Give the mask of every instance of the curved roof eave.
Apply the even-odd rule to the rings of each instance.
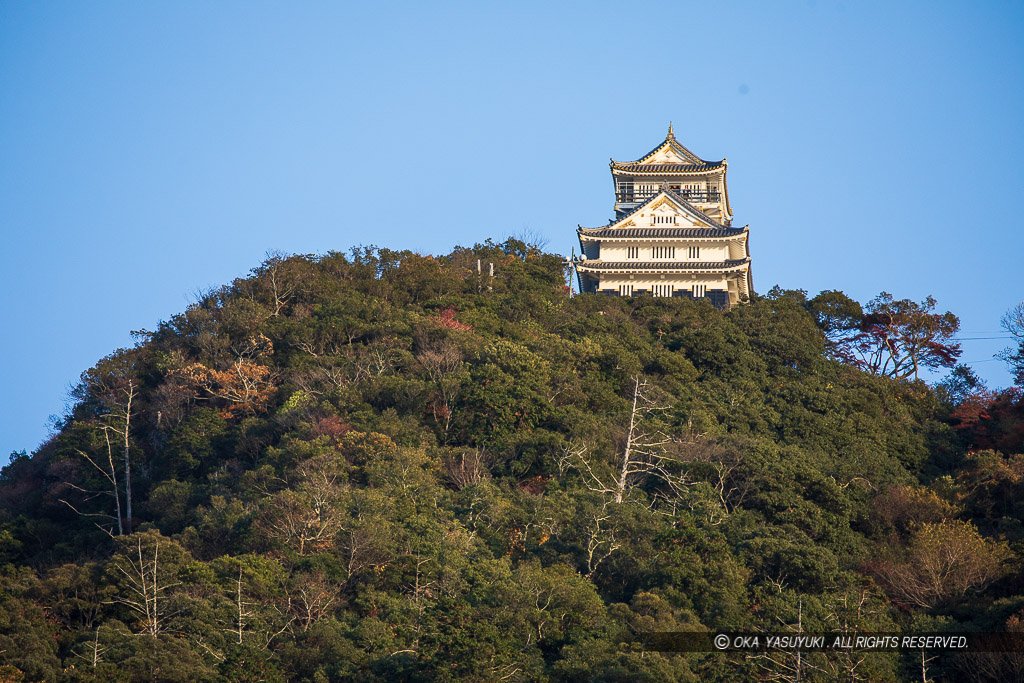
[[[746,258],[717,262],[685,262],[677,261],[655,262],[650,261],[642,262],[620,261],[612,262],[596,261],[581,261],[577,263],[577,267],[582,270],[592,272],[613,272],[634,273],[638,272],[661,273],[710,272],[742,272],[749,271],[750,259]]]
[[[624,228],[603,227],[590,229],[579,226],[577,232],[580,238],[590,241],[611,240],[653,240],[664,239],[668,240],[689,239],[737,240],[743,239],[749,231],[749,227],[720,229],[712,228],[682,228],[678,227]]]
[[[609,165],[614,175],[624,174],[635,175],[695,175],[716,174],[724,172],[726,167],[723,162],[705,162],[700,165],[676,164],[640,164],[636,162],[618,162],[612,161]]]
[[[633,215],[664,195],[680,206],[683,210],[694,218],[708,224],[709,227],[723,230],[728,228],[695,207],[678,194],[668,189],[663,188],[646,200],[632,209],[627,213],[604,226],[596,228],[584,228],[579,225],[580,229],[590,231],[607,229],[618,225],[627,220]]]

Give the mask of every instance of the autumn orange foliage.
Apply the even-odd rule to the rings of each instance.
[[[457,311],[453,308],[447,308],[442,311],[433,320],[441,327],[448,329],[464,331],[469,331],[473,330],[473,326],[462,322],[457,319]]]
[[[265,410],[277,389],[274,382],[276,377],[269,367],[255,362],[258,358],[271,354],[274,349],[269,339],[260,335],[251,339],[237,354],[235,362],[226,370],[217,370],[198,363],[192,363],[178,370],[174,374],[195,390],[201,390],[213,397],[223,400],[225,404],[219,412],[227,419],[243,415],[251,415]]]

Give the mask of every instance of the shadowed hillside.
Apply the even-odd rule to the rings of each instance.
[[[84,373],[57,434],[34,454],[15,457],[0,481],[0,680],[554,680],[921,680],[921,659],[894,653],[749,657],[741,653],[655,653],[643,651],[637,634],[679,630],[916,632],[1020,628],[1024,425],[1019,391],[981,399],[966,386],[949,381],[938,389],[861,370],[840,348],[844,332],[829,314],[856,304],[831,291],[809,301],[803,292],[773,291],[725,314],[702,300],[569,296],[561,258],[514,239],[434,257],[369,248],[317,257],[277,256],[138,338],[136,347],[115,352]],[[1018,663],[1009,655],[982,655],[970,661],[948,655],[928,661],[929,675],[1007,681]]]

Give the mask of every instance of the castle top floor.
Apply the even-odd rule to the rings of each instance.
[[[610,167],[615,187],[616,200],[615,204],[616,218],[625,215],[655,195],[662,189],[668,189],[681,196],[705,214],[726,226],[731,225],[732,213],[730,206],[726,178],[728,160],[712,161],[701,159],[676,140],[671,124],[665,140],[644,156],[634,161],[622,162],[611,160]]]

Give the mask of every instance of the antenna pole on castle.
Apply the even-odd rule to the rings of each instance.
[[[566,273],[569,284],[569,296],[571,299],[574,295],[574,275],[576,275],[575,256],[575,248],[573,247],[571,251],[571,257],[566,263]]]

